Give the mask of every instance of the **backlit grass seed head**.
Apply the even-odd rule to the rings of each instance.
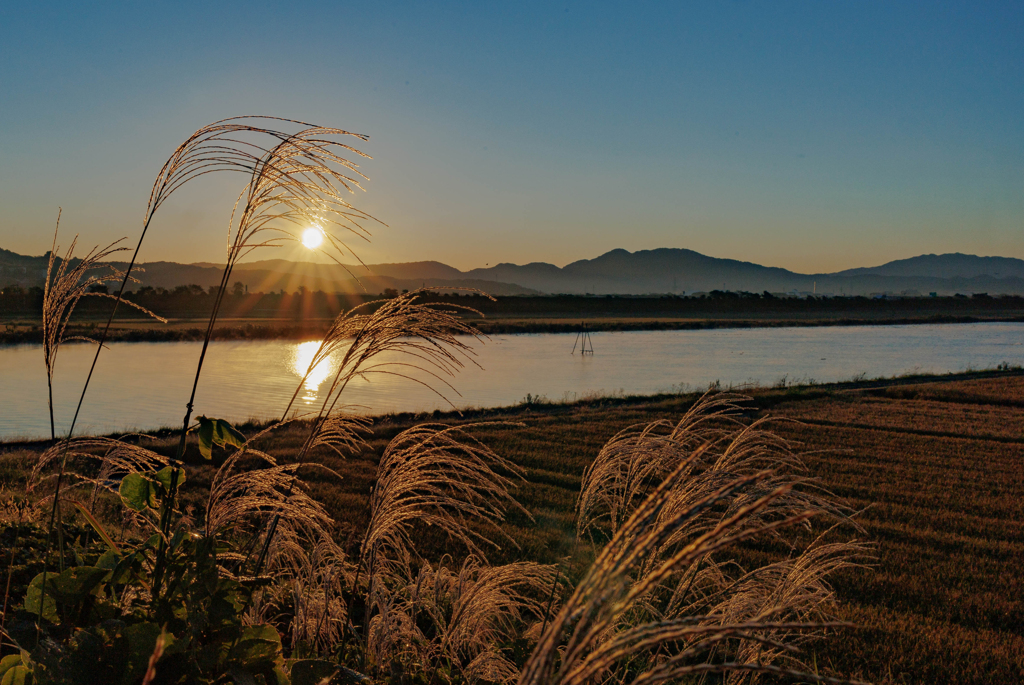
[[[614,436],[585,475],[577,517],[578,534],[602,532],[611,538],[544,635],[523,671],[520,683],[587,683],[594,679],[627,678],[634,683],[674,682],[693,674],[724,673],[728,681],[754,681],[762,673],[787,674],[822,681],[792,654],[794,649],[834,624],[834,597],[826,581],[828,575],[858,562],[871,548],[857,542],[825,543],[820,539],[793,558],[746,572],[734,562],[724,563],[726,550],[749,539],[778,537],[785,529],[822,515],[844,524],[849,512],[808,479],[792,474],[802,466],[787,444],[768,430],[764,420],[746,426],[739,422],[736,400],[706,395],[675,425],[662,421],[628,429]]]
[[[483,680],[488,673],[504,682],[516,676],[517,668],[495,646],[515,639],[524,626],[541,619],[545,609],[543,598],[554,577],[555,567],[528,562],[521,562],[500,566],[490,566],[471,554],[456,571],[449,568],[450,558],[445,559],[435,568],[425,562],[409,595],[413,610],[429,617],[436,652],[452,663],[460,664],[462,672]]]
[[[218,470],[212,481],[206,508],[205,525],[206,535],[215,536],[223,533],[262,525],[269,516],[279,516],[287,519],[293,528],[303,528],[319,536],[329,536],[333,520],[321,504],[309,496],[297,472],[303,468],[317,468],[337,477],[333,471],[320,464],[293,464],[279,465],[271,455],[246,447],[233,452]]]
[[[66,457],[65,475],[74,481],[71,486],[92,485],[94,491],[101,489],[116,494],[121,481],[127,474],[157,471],[170,463],[166,457],[144,447],[119,439],[98,437],[94,438],[76,438],[58,443],[47,449],[36,462],[28,478],[28,491],[32,490],[57,477],[51,468],[60,465]]]
[[[502,536],[500,525],[509,507],[527,513],[508,491],[514,482],[494,469],[519,477],[522,470],[477,441],[465,431],[473,426],[454,427],[424,424],[405,431],[394,438],[386,449],[378,467],[378,476],[370,500],[370,519],[360,551],[361,562],[381,564],[396,563],[415,552],[411,533],[414,525],[423,524],[439,527],[450,538],[463,544],[473,553],[483,556],[482,546],[496,546],[495,541],[475,529],[475,525],[483,524]]]
[[[481,315],[477,310],[459,305],[417,301],[424,291],[418,290],[388,300],[368,302],[339,315],[332,324],[311,359],[310,369],[333,355],[340,357],[338,368],[325,395],[321,416],[331,414],[340,401],[346,387],[352,380],[382,374],[400,377],[428,388],[447,401],[446,392],[458,394],[449,381],[467,364],[476,364],[470,342],[482,340],[483,336],[461,317],[466,314]],[[286,410],[287,414],[306,380],[305,375],[300,381]],[[388,361],[378,361],[377,356],[388,355]]]
[[[238,196],[228,229],[228,265],[232,264],[253,249],[263,246],[278,245],[287,240],[299,240],[304,229],[315,226],[324,232],[324,251],[332,260],[344,255],[355,257],[335,228],[346,234],[365,239],[370,233],[363,224],[376,220],[350,204],[344,197],[358,189],[365,178],[354,159],[370,157],[342,140],[350,137],[364,142],[369,137],[341,129],[318,126],[295,120],[260,116],[242,116],[220,120],[198,130],[176,149],[161,169],[153,185],[144,223],[148,224],[159,207],[178,189],[187,183],[206,174],[225,171],[242,173],[248,180]]]
[[[66,329],[73,313],[82,296],[92,296],[120,299],[104,292],[89,292],[93,287],[123,280],[125,274],[104,261],[114,254],[129,249],[118,246],[121,239],[103,248],[93,247],[83,258],[75,258],[74,253],[78,237],[73,239],[63,259],[58,257],[60,247],[56,244],[60,218],[59,214],[53,242],[47,264],[41,321],[43,337],[43,349],[49,394],[49,406],[51,425],[51,439],[56,437],[53,412],[52,385],[58,351],[62,343],[76,340],[98,344],[97,340],[84,336],[66,336]],[[125,301],[131,306],[162,322],[167,321],[141,306]]]

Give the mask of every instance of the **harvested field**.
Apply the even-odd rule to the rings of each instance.
[[[768,413],[782,419],[775,429],[800,448],[810,475],[861,512],[859,518],[878,551],[872,569],[845,571],[836,580],[843,619],[859,625],[816,647],[813,658],[822,674],[849,676],[877,683],[1014,683],[1024,679],[1024,373],[1015,371],[945,378],[756,391],[751,417]],[[507,532],[519,543],[488,555],[494,563],[523,559],[552,562],[574,555],[571,574],[577,577],[594,554],[589,545],[574,545],[572,514],[583,471],[607,440],[625,426],[679,416],[695,398],[676,396],[603,400],[572,405],[537,405],[465,415],[436,415],[428,419],[448,423],[501,420],[473,431],[483,442],[525,468],[526,480],[517,494],[534,518],[519,515],[509,520]],[[325,453],[316,457],[343,475],[341,482],[313,474],[313,493],[338,517],[338,541],[353,543],[365,522],[375,462],[392,436],[425,418],[405,415],[378,418],[371,452],[347,461]],[[0,460],[1,485],[17,488],[37,445],[6,445]],[[298,448],[303,429],[293,426],[277,433],[265,448],[281,456]],[[785,551],[754,545],[741,551],[740,563],[753,562]],[[448,549],[443,532],[425,528],[422,540],[439,555]],[[209,483],[213,467],[195,466],[187,481],[194,489]]]

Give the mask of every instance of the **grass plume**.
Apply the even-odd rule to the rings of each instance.
[[[847,512],[813,482],[789,472],[800,464],[783,440],[764,428],[764,420],[745,425],[738,421],[739,397],[705,395],[676,425],[661,421],[620,431],[605,447],[585,475],[577,512],[578,535],[605,532],[611,538],[543,636],[522,673],[519,683],[582,684],[597,678],[627,679],[631,683],[662,683],[710,672],[724,672],[726,680],[754,680],[758,674],[771,673],[822,681],[794,656],[797,646],[833,626],[834,596],[825,579],[837,570],[854,565],[871,550],[859,542],[813,543],[792,559],[745,572],[723,561],[729,547],[753,540],[780,540],[792,549],[800,549],[800,540],[782,538],[782,533],[819,515],[848,523]]]
[[[43,336],[43,350],[47,379],[51,434],[51,439],[56,439],[52,387],[57,355],[60,347],[64,342],[75,340],[99,344],[97,340],[84,336],[66,336],[67,326],[78,302],[84,296],[118,298],[96,287],[122,280],[126,275],[109,264],[104,263],[111,255],[129,248],[119,246],[121,239],[102,248],[94,247],[83,257],[75,259],[74,254],[78,236],[73,239],[63,258],[58,257],[57,235],[59,231],[60,209],[47,264],[41,321]],[[136,303],[128,304],[162,322],[167,321]]]

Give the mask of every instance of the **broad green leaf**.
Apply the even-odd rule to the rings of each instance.
[[[147,669],[149,661],[155,650],[157,641],[162,632],[158,625],[151,623],[138,623],[125,628],[124,634],[128,641],[128,652],[124,657],[124,670],[121,681],[123,685],[129,685],[139,681]],[[174,642],[174,637],[169,633],[163,633],[163,651],[166,652]]]
[[[9,670],[13,668],[17,665],[21,664],[21,658],[20,654],[4,656],[0,663],[0,678]]]
[[[25,610],[34,615],[41,615],[43,619],[56,623],[58,619],[56,608],[56,601],[53,596],[52,583],[57,574],[51,572],[46,574],[41,573],[34,577],[26,591],[25,600]],[[43,601],[43,586],[44,574],[48,587]]]
[[[170,493],[172,486],[172,480],[175,489],[180,488],[185,481],[185,473],[184,469],[168,466],[153,474],[153,479],[162,485],[165,493]]]
[[[259,663],[273,663],[282,659],[280,636],[274,627],[267,625],[257,625],[244,628],[239,640],[230,652],[229,659],[240,664],[250,666]]]
[[[24,665],[19,663],[4,673],[2,680],[0,680],[0,685],[31,685],[33,682],[32,672]]]
[[[90,594],[109,572],[108,569],[84,566],[68,568],[55,577],[52,586],[58,600],[68,602],[76,602],[80,601]]]
[[[134,510],[140,512],[148,506],[155,509],[158,505],[157,492],[154,483],[141,474],[133,473],[124,477],[119,488],[119,493],[124,504]]]
[[[243,447],[246,438],[226,421],[219,419],[200,416],[198,419],[200,426],[198,433],[200,451],[203,457],[208,460],[212,458],[212,446],[223,446],[231,445],[237,447]]]
[[[98,568],[105,569],[112,571],[117,568],[118,564],[122,558],[119,553],[108,549],[99,558],[94,565]]]

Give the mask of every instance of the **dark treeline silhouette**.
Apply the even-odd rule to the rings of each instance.
[[[302,288],[296,293],[248,293],[238,282],[224,298],[220,318],[243,318],[306,319],[331,318],[341,312],[368,301],[381,299],[381,295],[339,293],[309,292]],[[125,298],[167,318],[208,318],[216,298],[216,287],[204,288],[195,284],[179,286],[173,289],[145,287],[125,293]],[[42,311],[43,289],[37,286],[25,289],[15,286],[10,286],[0,291],[0,316],[36,317]],[[112,299],[83,297],[77,306],[74,318],[79,320],[104,317],[109,315]],[[145,313],[126,307],[118,310],[119,319],[146,319]],[[109,292],[103,285],[92,291]]]
[[[952,297],[868,297],[816,296],[794,297],[760,293],[720,291],[694,295],[600,296],[564,295],[524,296],[501,296],[491,299],[473,291],[424,291],[424,300],[449,302],[477,310],[488,318],[607,318],[770,318],[793,319],[805,318],[894,319],[917,319],[931,317],[1024,317],[1024,296],[959,295]],[[311,292],[301,288],[296,292],[248,293],[242,283],[236,283],[224,299],[221,318],[271,319],[296,321],[330,319],[361,304],[398,296],[396,289],[372,294]],[[202,318],[208,316],[215,300],[216,289],[190,285],[169,289],[145,287],[126,293],[126,298],[164,317],[175,319]],[[42,307],[43,288],[9,286],[0,291],[0,316],[25,319],[37,317]],[[86,320],[108,316],[112,303],[109,298],[82,298],[74,318]],[[119,319],[146,318],[142,313],[127,307],[118,311]]]
[[[991,297],[984,295],[945,297],[868,297],[818,296],[794,297],[762,293],[714,291],[709,293],[688,296],[670,295],[623,296],[615,295],[588,296],[574,295],[528,296],[499,297],[492,300],[483,297],[465,298],[443,293],[427,293],[426,297],[436,300],[450,300],[475,308],[487,316],[617,318],[643,317],[682,318],[748,317],[752,318],[806,316],[844,316],[868,318],[950,316],[1024,316],[1024,296]]]

